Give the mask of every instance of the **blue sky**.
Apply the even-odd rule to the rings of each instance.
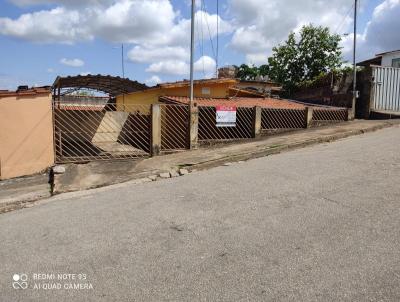
[[[152,85],[157,83],[188,78],[188,60],[190,4],[187,0],[0,0],[0,89],[12,89],[21,84],[36,85],[52,84],[57,75],[74,75],[83,73],[121,75],[121,42],[125,47],[125,76]],[[219,17],[216,16],[216,0],[205,0],[197,2],[196,78],[211,77],[215,68],[215,58],[210,40],[210,33],[215,47],[216,39],[216,20],[220,17],[219,54],[219,65],[250,63],[258,65],[265,62],[273,46],[285,39],[288,33],[310,22],[327,26],[341,34],[352,32],[352,0],[317,1],[313,0],[219,0]],[[359,26],[359,59],[364,59],[380,51],[400,49],[400,39],[398,34],[400,9],[400,0],[361,0]],[[352,36],[346,36],[343,42],[345,58],[350,59]]]

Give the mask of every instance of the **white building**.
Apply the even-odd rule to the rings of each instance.
[[[371,59],[366,60],[357,64],[357,65],[362,66],[376,65],[380,66],[389,67],[395,67],[400,68],[400,50],[394,50],[396,51],[391,51],[378,54],[373,58]]]

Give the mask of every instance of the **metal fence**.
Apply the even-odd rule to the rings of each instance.
[[[55,157],[57,163],[76,162],[95,160],[106,160],[113,159],[134,158],[148,156],[150,151],[150,105],[127,105],[105,104],[101,105],[90,102],[81,102],[78,104],[70,104],[53,102],[54,124]]]
[[[373,83],[373,100],[372,109],[378,111],[400,111],[400,68],[390,67],[385,67],[374,66],[372,69],[374,82]]]
[[[234,127],[218,127],[216,123],[216,107],[207,107],[199,106],[198,137],[200,143],[211,142],[211,141],[215,142],[220,141],[220,142],[236,140],[248,139],[253,137],[253,115],[254,109],[252,108],[243,107],[237,108],[236,117],[236,123]]]
[[[265,134],[272,132],[276,132],[297,129],[306,128],[306,116],[307,112],[306,109],[289,109],[267,108],[262,108],[261,125],[262,133]]]
[[[189,115],[189,107],[186,105],[166,105],[160,104],[161,118],[161,151],[168,152],[183,150],[187,149],[189,144],[188,145]]]
[[[165,104],[159,104],[159,110],[152,115],[151,105],[97,103],[92,101],[84,102],[59,102],[53,101],[55,154],[56,162],[60,163],[145,157],[159,152],[168,153],[189,149],[189,106],[185,105]],[[250,139],[262,134],[305,128],[311,126],[347,120],[347,109],[313,108],[311,123],[308,115],[309,109],[289,109],[250,107],[236,107],[236,117],[232,123],[218,121],[216,107],[212,106],[198,106],[198,142],[202,144]],[[152,120],[157,124],[151,126]]]
[[[312,121],[311,121],[313,126],[317,126],[323,124],[327,124],[337,122],[346,121],[348,118],[348,109],[328,109],[323,108],[319,109],[315,109],[313,110]]]

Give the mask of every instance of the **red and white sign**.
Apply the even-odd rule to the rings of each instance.
[[[235,127],[236,125],[236,106],[216,106],[216,126],[219,127]]]

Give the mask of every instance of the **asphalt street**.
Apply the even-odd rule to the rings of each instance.
[[[194,173],[186,176],[137,185],[127,185],[85,193],[60,196],[36,206],[0,215],[0,302],[21,301],[400,301],[400,127],[395,127],[334,142]]]

